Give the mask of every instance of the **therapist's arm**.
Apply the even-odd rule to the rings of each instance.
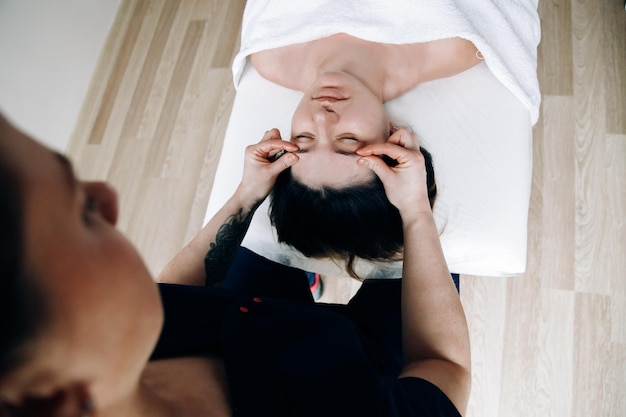
[[[402,216],[405,246],[402,291],[403,347],[405,358],[405,365],[401,376],[411,376],[423,378],[438,386],[452,401],[462,414],[466,411],[471,382],[471,367],[469,337],[466,320],[459,296],[444,259],[434,219],[432,213],[418,211]]]
[[[259,143],[246,148],[243,176],[241,182],[233,195],[226,203],[191,241],[169,262],[156,280],[162,282],[192,285],[203,285],[220,282],[225,276],[250,224],[253,214],[270,192],[279,173],[296,162],[298,158],[292,152],[298,149],[296,145],[281,140],[278,129],[269,130]],[[275,161],[271,158],[282,150],[289,152]]]
[[[402,316],[404,367],[400,377],[417,377],[427,380],[440,388],[448,397],[462,414],[466,411],[471,382],[471,363],[468,327],[460,299],[447,267],[427,195],[424,159],[419,150],[416,137],[405,128],[393,134],[386,144],[371,145],[357,152],[364,157],[359,161],[374,171],[383,182],[389,200],[398,208],[403,221],[404,249],[402,296]],[[394,167],[388,167],[378,155],[387,155],[400,162]]]

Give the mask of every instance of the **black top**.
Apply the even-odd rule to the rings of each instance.
[[[360,321],[363,316],[333,305],[316,304],[245,295],[229,289],[159,284],[165,311],[165,325],[151,360],[170,357],[218,355],[223,358],[228,378],[233,416],[277,417],[338,416],[461,416],[441,390],[427,381],[417,378],[397,378],[401,368],[400,352],[390,352],[381,338],[368,330],[369,323]]]

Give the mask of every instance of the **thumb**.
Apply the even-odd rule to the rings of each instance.
[[[271,162],[270,168],[276,175],[288,168],[294,165],[299,159],[297,155],[291,152],[287,152],[272,163]]]
[[[391,170],[387,164],[380,158],[376,156],[366,156],[358,159],[356,162],[371,169],[380,179],[384,183],[386,178],[391,174]]]

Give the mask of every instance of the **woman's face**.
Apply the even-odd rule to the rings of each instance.
[[[53,395],[54,391],[75,381],[89,381],[89,390],[97,404],[105,403],[123,395],[132,379],[141,372],[158,338],[163,318],[158,290],[141,258],[132,246],[115,228],[117,216],[117,201],[115,192],[104,183],[85,183],[77,180],[67,159],[40,145],[16,130],[0,118],[0,151],[3,163],[8,163],[21,182],[24,201],[25,262],[41,291],[50,315],[47,319],[48,325],[30,350],[32,359],[13,373],[0,387],[1,398],[17,404],[26,397],[44,397]]]
[[[300,159],[291,169],[294,178],[304,184],[315,188],[325,186],[341,188],[350,184],[369,182],[374,174],[368,169],[355,163],[360,156],[354,154],[356,150],[368,144],[385,142],[389,138],[390,124],[381,97],[377,97],[369,88],[356,78],[342,72],[329,72],[321,75],[305,93],[292,118],[291,133],[291,141],[301,148],[297,152]]]

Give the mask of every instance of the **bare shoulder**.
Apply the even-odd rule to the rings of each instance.
[[[465,39],[456,37],[429,42],[427,50],[427,57],[430,64],[428,67],[425,81],[452,76],[462,72],[476,65],[481,62],[476,46],[470,41]]]
[[[427,42],[397,45],[391,44],[385,44],[384,59],[380,59],[385,64],[386,78],[384,100],[388,101],[401,95],[422,83],[456,75],[476,65],[481,61],[476,54],[477,49],[472,42],[459,38],[449,38]]]
[[[294,45],[278,48],[261,51],[251,55],[250,59],[257,72],[264,78],[276,84],[296,90],[302,90],[302,86],[300,80],[304,69],[302,56],[305,52],[303,48],[304,45]]]

